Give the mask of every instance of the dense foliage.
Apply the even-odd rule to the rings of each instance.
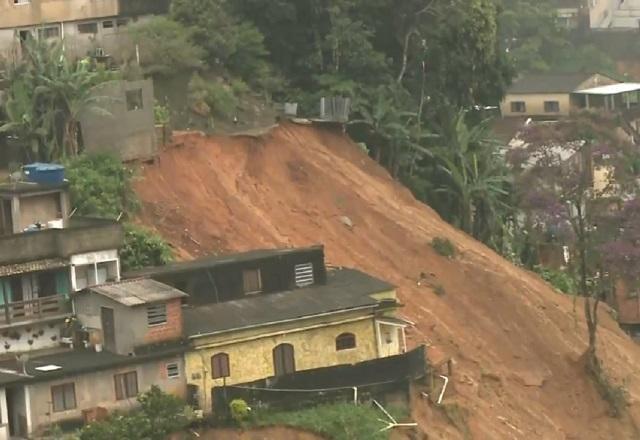
[[[138,202],[132,187],[134,175],[132,170],[123,165],[117,158],[107,155],[81,155],[66,162],[66,174],[69,184],[72,205],[75,211],[74,215],[119,219],[127,220],[138,209]],[[138,269],[142,267],[162,265],[172,260],[173,253],[170,247],[158,234],[136,225],[125,223],[125,242],[120,254],[122,271]]]

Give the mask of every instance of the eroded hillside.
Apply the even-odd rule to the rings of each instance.
[[[510,264],[492,251],[445,223],[427,206],[417,201],[342,133],[316,127],[286,124],[258,137],[204,137],[195,133],[176,135],[175,144],[163,152],[156,164],[144,166],[136,189],[144,205],[139,220],[161,232],[185,259],[211,253],[266,247],[324,244],[330,264],[357,267],[397,284],[405,307],[402,313],[417,324],[408,333],[413,344],[425,343],[454,358],[453,386],[447,398],[470,411],[469,427],[475,439],[640,439],[632,419],[640,420],[640,349],[620,331],[603,306],[598,346],[609,374],[629,391],[630,415],[618,420],[607,416],[607,409],[585,374],[579,358],[587,345],[579,301],[574,314],[572,299],[559,295],[535,276]],[[430,438],[463,438],[461,434],[418,399],[414,415]],[[437,255],[429,244],[434,236],[449,237],[462,253],[452,261]]]

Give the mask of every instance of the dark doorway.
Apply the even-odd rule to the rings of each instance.
[[[26,404],[24,388],[19,387],[17,388],[6,388],[7,410],[7,421],[9,428],[9,434],[13,437],[27,437],[27,431]]]
[[[293,373],[295,372],[295,364],[294,349],[291,344],[284,343],[275,347],[273,350],[274,372],[275,376],[280,376]]]
[[[103,333],[104,341],[104,347],[108,350],[115,351],[115,330],[114,313],[113,308],[101,307],[101,321]]]
[[[9,235],[13,234],[12,210],[11,205],[11,200],[1,200],[0,211],[1,215],[0,222],[0,234],[5,235]]]

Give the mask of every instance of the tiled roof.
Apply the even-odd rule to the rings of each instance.
[[[104,296],[129,307],[189,296],[186,293],[167,285],[151,279],[135,279],[101,285],[88,288],[86,291],[98,294]]]
[[[546,73],[542,74],[534,74],[526,75],[514,81],[506,93],[513,94],[557,93],[570,93],[576,90],[579,85],[595,74],[592,73]]]

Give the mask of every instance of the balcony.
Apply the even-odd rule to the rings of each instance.
[[[55,258],[65,258],[82,253],[103,250],[118,249],[123,246],[124,234],[121,225],[115,221],[99,219],[79,218],[72,218],[69,227],[62,229],[47,229],[31,232],[27,232],[0,237],[0,265],[4,265]]]
[[[42,320],[50,318],[63,317],[71,312],[71,308],[70,301],[64,297],[59,295],[55,295],[26,301],[14,302],[0,306],[0,327]]]

